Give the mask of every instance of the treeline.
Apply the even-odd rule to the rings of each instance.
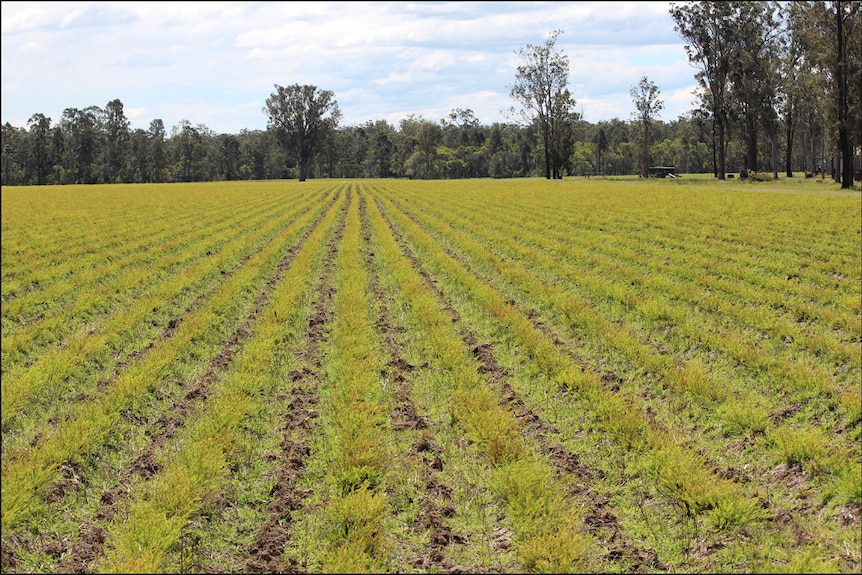
[[[82,109],[67,108],[58,123],[39,113],[32,116],[28,129],[2,124],[2,185],[18,185],[217,181],[298,178],[296,160],[284,150],[271,130],[244,130],[237,134],[218,134],[201,124],[194,125],[184,120],[167,132],[161,119],[152,121],[148,130],[130,129],[120,100],[113,100],[104,109],[94,106]],[[395,126],[384,119],[336,129],[311,166],[312,177],[355,178],[405,178],[432,179],[529,177],[542,175],[542,159],[535,135],[536,127],[508,123],[480,124],[469,110],[454,110],[448,119],[435,122],[410,115]],[[574,126],[575,139],[565,170],[566,176],[600,171],[608,175],[636,174],[638,163],[637,122],[615,119],[594,124],[578,120]],[[672,165],[683,173],[708,173],[714,170],[709,121],[693,112],[672,122],[655,121],[653,128],[652,162],[657,165]],[[812,144],[795,150],[793,164],[798,171],[811,170],[825,154],[824,125],[816,122],[808,125],[804,140]],[[729,143],[730,166],[741,166],[744,153],[742,144]],[[768,172],[778,168],[765,161],[759,168]],[[767,140],[759,157],[770,159]]]
[[[131,129],[120,99],[83,109],[67,108],[56,122],[40,113],[32,114],[27,128],[2,125],[2,185],[151,182],[181,182],[325,177],[338,178],[500,178],[574,175],[597,172],[609,175],[647,174],[647,165],[674,165],[679,173],[750,174],[758,172],[821,173],[849,187],[859,177],[862,116],[862,3],[833,0],[829,2],[688,2],[670,5],[676,31],[683,39],[698,82],[697,107],[675,120],[662,121],[660,89],[645,76],[632,89],[632,119],[588,123],[576,111],[576,100],[568,89],[568,58],[553,49],[558,30],[542,45],[520,49],[522,61],[511,96],[521,106],[519,122],[482,124],[470,109],[452,109],[447,118],[433,121],[412,114],[394,125],[383,119],[350,126],[338,125],[339,110],[333,93],[310,86],[280,87],[267,101],[268,129],[221,135],[185,119],[167,131],[162,119],[152,120],[148,129]],[[325,111],[333,112],[314,133],[304,133],[291,116],[299,110],[301,118],[321,119]]]

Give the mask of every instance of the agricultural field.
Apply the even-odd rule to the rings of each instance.
[[[862,558],[862,193],[811,180],[747,183],[686,176],[675,180],[612,179],[411,181],[397,180],[327,180],[155,185],[4,187],[2,195],[2,564],[3,573],[120,572],[344,572],[461,573],[584,572],[859,573]]]

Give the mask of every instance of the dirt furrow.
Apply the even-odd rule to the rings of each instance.
[[[418,502],[421,510],[413,529],[428,532],[428,546],[423,552],[406,557],[406,561],[414,568],[427,572],[452,573],[470,572],[467,568],[456,564],[446,556],[445,549],[452,544],[464,545],[468,542],[469,536],[454,533],[448,521],[457,511],[451,503],[453,489],[439,476],[444,467],[443,448],[427,436],[422,436],[413,443],[407,455],[409,460],[419,462],[424,472],[424,492]],[[387,297],[376,270],[375,255],[370,248],[372,240],[371,226],[367,214],[367,198],[363,195],[360,199],[360,214],[366,249],[365,258],[369,276],[370,291],[378,306],[378,318],[377,325],[382,334],[390,360],[386,366],[385,379],[398,384],[393,393],[395,404],[391,417],[392,426],[396,431],[428,429],[429,425],[428,418],[420,414],[412,398],[411,371],[427,367],[427,363],[419,366],[412,365],[404,359],[403,347],[398,340],[398,334],[407,332],[404,326],[394,324],[393,316],[389,309]]]
[[[294,513],[302,509],[303,501],[312,495],[309,490],[299,488],[298,484],[306,472],[305,460],[312,453],[308,440],[317,426],[319,388],[325,376],[323,372],[321,346],[329,337],[332,303],[335,291],[332,282],[339,245],[342,240],[350,197],[350,192],[344,205],[332,237],[327,245],[320,279],[317,284],[305,335],[307,344],[302,353],[302,363],[306,366],[301,370],[294,370],[289,373],[292,383],[285,399],[287,405],[281,430],[283,437],[281,444],[282,451],[276,456],[279,466],[275,473],[276,482],[271,492],[267,520],[258,530],[252,543],[245,553],[244,569],[250,573],[301,573],[308,569],[292,556],[286,563],[281,557],[290,538]]]

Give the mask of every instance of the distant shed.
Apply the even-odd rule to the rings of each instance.
[[[649,176],[657,178],[664,178],[669,177],[676,178],[675,167],[673,166],[654,166],[649,168]]]

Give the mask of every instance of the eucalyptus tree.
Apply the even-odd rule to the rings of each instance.
[[[438,147],[443,143],[444,135],[442,126],[434,122],[420,118],[411,117],[408,122],[402,121],[403,128],[409,129],[412,146],[412,153],[404,160],[404,171],[406,175],[421,179],[431,179],[441,176],[441,171],[438,162]]]
[[[180,182],[205,181],[205,165],[207,150],[204,142],[206,127],[202,126],[194,126],[187,120],[183,119],[172,128],[171,138],[172,177],[173,181]]]
[[[316,86],[295,84],[285,87],[275,84],[276,91],[267,99],[264,111],[268,117],[268,128],[274,131],[279,141],[288,153],[293,155],[299,168],[299,181],[306,181],[311,163],[320,151],[323,144],[338,125],[341,118],[341,113],[333,92],[328,90],[320,90]]]
[[[78,148],[76,123],[77,117],[80,112],[77,108],[65,108],[55,129],[63,134],[64,148],[64,152],[62,160],[64,171],[71,183],[77,182],[78,176],[78,167],[77,146]]]
[[[608,149],[608,137],[604,126],[600,122],[594,134],[595,149],[597,156],[597,161],[598,171],[603,173],[604,171],[603,155]]]
[[[219,168],[219,177],[227,181],[231,181],[240,179],[240,141],[234,134],[222,134],[216,138],[218,146],[220,167]]]
[[[550,155],[551,159],[552,177],[556,179],[562,179],[564,171],[570,171],[572,166],[572,154],[574,147],[576,127],[581,115],[575,111],[574,102],[568,91],[564,90],[556,93],[552,100],[550,133],[551,137]]]
[[[0,160],[0,170],[2,170],[2,186],[26,184],[25,175],[28,154],[27,149],[27,131],[23,128],[12,126],[8,121],[0,127],[0,133],[2,137]]]
[[[124,113],[123,104],[120,99],[115,99],[107,103],[103,116],[103,125],[105,136],[105,163],[104,178],[107,183],[112,183],[125,178],[121,172],[125,162],[125,157],[129,140],[129,128],[130,124]]]
[[[444,131],[446,145],[452,148],[457,148],[460,146],[481,146],[484,142],[485,136],[479,121],[472,109],[453,108],[449,113],[447,117],[441,120]]]
[[[759,171],[758,153],[760,132],[765,132],[772,145],[772,170],[777,176],[777,145],[778,121],[776,110],[780,84],[783,76],[780,58],[784,50],[779,4],[771,1],[739,1],[729,3],[733,10],[731,34],[732,46],[732,56],[730,62],[730,93],[745,144],[742,168],[745,174],[750,170]]]
[[[138,128],[130,132],[129,139],[128,153],[126,157],[126,165],[124,168],[126,175],[126,181],[138,183],[152,181],[151,168],[149,161],[149,133],[145,130]]]
[[[601,171],[613,175],[634,173],[634,163],[631,153],[632,146],[627,144],[632,140],[632,127],[630,123],[614,117],[612,120],[600,122],[597,126],[604,135],[604,145],[597,141],[597,149],[601,144],[602,150]]]
[[[63,113],[58,128],[63,131],[66,157],[64,161],[66,171],[74,183],[97,183],[99,175],[96,171],[96,165],[102,145],[99,124],[99,119],[103,112],[98,106],[91,106],[83,109],[73,108],[66,108]]]
[[[486,157],[487,175],[493,178],[506,178],[517,177],[528,173],[529,167],[525,162],[531,155],[530,137],[517,124],[495,122],[491,126],[487,137],[483,145]]]
[[[69,175],[65,172],[63,164],[67,146],[64,133],[57,125],[50,129],[50,149],[49,153],[53,174],[51,184],[67,184]]]
[[[569,61],[566,55],[555,50],[556,41],[562,30],[553,30],[542,45],[528,44],[516,51],[523,62],[517,67],[515,83],[511,87],[511,97],[522,107],[519,109],[511,108],[510,113],[529,123],[537,124],[544,161],[544,174],[547,179],[562,177],[561,164],[571,151],[571,123],[577,116],[574,111],[575,101],[567,88],[569,72]]]
[[[842,184],[842,188],[851,188],[853,181],[853,149],[862,142],[862,61],[862,9],[859,2],[829,1],[791,2],[791,27],[794,38],[803,44],[811,67],[817,71],[827,87],[830,144],[836,148],[841,161],[841,171],[833,170],[833,177]]]
[[[629,90],[636,108],[634,115],[640,129],[640,172],[643,177],[647,177],[650,160],[651,130],[654,121],[664,107],[664,102],[659,99],[660,91],[657,85],[651,81],[644,75],[637,84]]]
[[[374,177],[386,178],[392,175],[392,168],[394,145],[397,136],[395,128],[385,120],[379,120],[371,124],[369,121],[368,132],[370,136],[371,144],[368,157],[365,160],[369,173]]]
[[[711,114],[713,126],[714,150],[717,155],[716,176],[721,180],[725,179],[726,169],[726,147],[732,100],[730,94],[731,82],[730,73],[736,46],[736,10],[733,2],[688,2],[681,4],[671,3],[670,14],[676,23],[675,30],[686,43],[685,48],[690,62],[698,68],[695,78],[704,90],[702,94],[704,103]]]
[[[800,2],[787,3],[784,14],[789,30],[786,49],[781,66],[785,77],[781,87],[781,113],[784,124],[786,147],[784,165],[787,177],[792,177],[794,161],[809,174],[823,169],[822,159],[826,156],[824,137],[832,103],[830,98],[824,97],[828,91],[824,89],[829,72],[822,66],[822,51],[816,48],[817,42],[805,22],[811,12]]]
[[[242,129],[238,136],[240,144],[240,175],[241,179],[250,180],[260,180],[267,179],[266,164],[266,160],[273,137],[271,133],[267,131]]]
[[[447,147],[442,150],[450,157],[446,162],[447,166],[444,171],[454,177],[484,177],[488,175],[488,161],[487,150],[483,145],[486,139],[486,130],[480,123],[472,109],[453,108],[446,118],[440,120],[444,133],[444,145]]]
[[[32,176],[31,180],[37,185],[42,185],[47,183],[47,179],[52,169],[52,164],[50,160],[50,142],[51,118],[39,113],[32,115],[28,121],[29,131],[29,136],[31,147],[32,161],[30,165],[32,169]]]
[[[163,120],[158,118],[151,121],[148,130],[149,142],[147,151],[150,168],[150,176],[146,181],[160,183],[166,181],[167,175],[166,131]]]
[[[798,40],[792,34],[788,34],[787,39],[786,49],[782,55],[782,68],[785,72],[785,81],[782,86],[781,93],[781,106],[780,111],[784,125],[785,143],[785,149],[784,168],[786,177],[793,178],[793,153],[794,145],[798,140],[800,120],[804,110],[810,107],[812,103],[803,104],[803,97],[806,91],[805,87],[813,84],[809,81],[812,75],[807,65],[807,59]],[[807,172],[813,165],[813,159],[802,162]],[[785,9],[783,13],[785,20],[789,22],[789,9]]]
[[[362,159],[366,153],[369,146],[367,134],[362,126],[349,126],[335,130],[329,139],[328,145],[324,147],[317,156],[315,173],[330,178],[349,178],[364,177],[362,170]]]

